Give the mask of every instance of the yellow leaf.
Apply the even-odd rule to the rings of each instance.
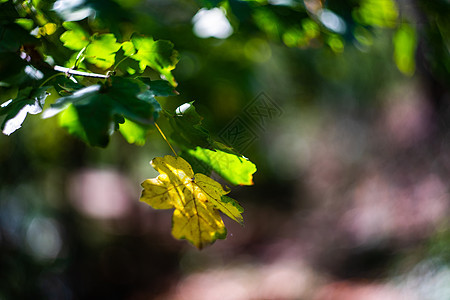
[[[161,174],[154,178],[145,180],[142,184],[143,190],[140,200],[148,204],[156,209],[168,209],[175,208],[172,223],[172,235],[178,239],[186,239],[199,249],[214,242],[217,238],[224,239],[226,236],[226,229],[224,224],[218,211],[221,211],[232,219],[241,224],[244,222],[241,214],[244,210],[232,199],[224,195],[227,193],[220,184],[204,174],[198,173],[194,175],[192,168],[189,163],[182,158],[167,155],[163,157],[158,157],[152,160],[151,165]]]
[[[36,37],[39,37],[47,35],[51,35],[56,32],[57,28],[57,25],[54,23],[48,23],[43,26],[39,28],[38,32],[38,36]]]

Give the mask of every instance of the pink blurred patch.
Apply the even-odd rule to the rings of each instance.
[[[426,237],[448,214],[449,204],[449,199],[445,184],[439,177],[433,174],[426,175],[418,179],[414,185],[404,186],[396,185],[389,177],[374,173],[364,178],[357,184],[352,193],[352,204],[341,220],[344,228],[358,244],[362,244],[393,237],[402,240],[408,240]]]
[[[431,131],[432,108],[429,101],[422,93],[420,89],[409,86],[408,89],[404,88],[400,89],[397,94],[392,96],[390,100],[385,103],[385,110],[384,115],[381,119],[381,127],[382,135],[386,135],[389,142],[398,147],[409,147],[421,141],[428,136]]]
[[[315,297],[312,298],[315,300],[397,300],[401,299],[416,300],[417,298],[410,294],[406,295],[406,293],[397,290],[386,285],[370,283],[341,282],[340,282],[336,282],[323,286],[317,293]]]
[[[270,264],[256,265],[253,264],[241,265],[234,267],[219,269],[211,269],[203,272],[190,275],[180,282],[176,290],[173,295],[167,295],[166,299],[183,300],[187,299],[206,300],[220,300],[224,299],[231,300],[266,299],[298,299],[303,297],[310,292],[312,286],[316,285],[316,278],[309,268],[298,260],[292,260],[282,259]]]
[[[112,170],[107,170],[85,169],[75,174],[69,179],[68,186],[68,192],[74,206],[82,213],[90,217],[100,219],[115,219],[125,217],[129,212],[133,205],[137,194],[132,190],[131,185],[125,177],[116,171]]]

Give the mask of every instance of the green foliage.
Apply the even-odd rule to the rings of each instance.
[[[175,87],[177,84],[171,72],[179,60],[177,51],[174,50],[172,42],[160,40],[155,42],[152,38],[136,35],[134,35],[131,40],[135,50],[134,53],[128,44],[124,54],[138,61],[141,71],[144,71],[147,66],[152,68],[162,74],[168,82],[169,81]]]
[[[202,117],[197,113],[192,103],[185,103],[176,109],[175,113],[169,114],[165,114],[168,116],[172,131],[170,137],[172,141],[184,148],[195,148],[195,146],[200,146],[206,148],[212,147],[209,133],[201,124]]]
[[[118,9],[119,2],[87,1],[68,8],[54,9],[53,1],[0,1],[0,86],[5,103],[0,107],[0,115],[4,117],[1,128],[6,135],[18,130],[28,114],[39,114],[46,107],[42,116],[46,118],[58,115],[59,125],[75,136],[92,146],[106,147],[114,131],[119,131],[127,142],[139,145],[145,144],[150,133],[156,127],[172,149],[172,144],[188,162],[201,177],[214,172],[233,185],[252,185],[256,166],[234,149],[215,141],[202,122],[203,118],[196,110],[192,101],[177,107],[167,98],[179,95],[175,88],[178,84],[173,73],[180,58],[171,41],[155,39],[148,35],[159,36],[156,32],[157,25],[150,22],[137,30],[121,22],[131,19],[128,9],[133,5],[126,4],[123,12]],[[344,1],[342,5],[330,2],[310,1],[288,1],[282,5],[272,1],[199,0],[200,5],[207,8],[220,7],[234,28],[239,28],[244,33],[251,33],[249,41],[245,35],[238,36],[231,46],[229,61],[245,68],[244,58],[259,63],[267,61],[275,50],[270,43],[279,43],[291,48],[325,49],[331,57],[342,55],[348,45],[353,43],[364,49],[371,47],[377,30],[390,30],[393,35],[394,47],[393,60],[400,71],[411,77],[415,69],[414,59],[417,41],[415,28],[399,21],[399,9],[393,0]],[[198,239],[186,236],[186,232],[174,234],[177,238],[187,238],[195,245],[200,248],[227,233],[219,221],[214,230],[207,230],[207,237]],[[231,206],[238,212],[243,212],[235,201],[222,194],[214,201]],[[189,201],[203,198],[194,192],[195,186],[191,183],[189,188],[195,197],[185,195],[190,210],[194,209]],[[83,9],[96,9],[96,16],[76,18]],[[325,76],[340,76],[328,72],[330,64],[322,63]],[[173,194],[163,206],[176,205],[177,199]],[[234,105],[226,99],[213,104],[222,107]],[[209,208],[208,213],[216,221],[217,210],[199,202]],[[439,19],[435,26],[444,28],[447,21]],[[191,63],[192,70],[199,68],[194,58]],[[240,77],[240,70],[232,69],[233,76]],[[147,36],[134,31],[148,30]],[[209,53],[212,58],[223,54]],[[179,32],[174,31],[171,38],[178,36]],[[50,102],[47,97],[49,92],[53,94]],[[187,228],[193,227],[187,218]],[[317,70],[311,70],[311,79]],[[200,182],[209,181],[203,178]]]
[[[51,116],[67,108],[70,110],[61,116],[61,125],[66,128],[71,133],[81,138],[93,146],[98,146],[105,147],[109,141],[109,137],[116,128],[127,119],[135,123],[135,126],[148,126],[152,124],[157,117],[160,110],[159,104],[154,97],[148,86],[138,80],[129,78],[113,77],[111,80],[101,84],[92,85],[79,90],[68,96],[62,97],[48,110],[47,115]],[[125,130],[125,135],[128,140],[137,140],[141,137],[142,133],[136,132],[139,136],[135,137],[129,136],[135,131]]]
[[[200,147],[210,149],[218,149],[239,156],[241,155],[236,150],[221,143],[213,139],[206,128],[202,124],[203,117],[198,114],[193,104],[195,102],[188,102],[190,103],[185,103],[180,106],[173,112],[164,111],[164,117],[168,120],[169,126],[168,131],[170,134],[169,138],[183,149],[195,149],[196,147]]]
[[[91,40],[91,43],[87,47],[85,53],[86,60],[91,63],[102,69],[107,69],[114,65],[115,59],[115,53],[120,49],[121,45],[116,42],[116,37],[112,34],[102,34],[100,35],[94,35]]]
[[[89,36],[77,23],[73,22],[64,22],[63,25],[66,30],[61,36],[60,39],[63,43],[64,46],[72,50],[81,50],[89,44]]]
[[[127,142],[142,146],[161,114],[164,118],[170,140],[196,163],[206,166],[204,173],[209,175],[211,169],[233,184],[253,185],[252,176],[256,169],[255,165],[230,148],[213,140],[201,123],[202,118],[191,103],[187,103],[174,111],[162,110],[157,98],[179,95],[174,88],[178,85],[172,73],[179,60],[179,55],[170,41],[160,40],[134,33],[129,40],[119,40],[116,32],[97,32],[85,22],[65,22],[50,11],[50,6],[41,1],[16,5],[9,1],[1,1],[0,6],[0,86],[18,90],[17,96],[1,105],[0,114],[5,116],[1,128],[4,134],[10,134],[19,128],[28,114],[40,114],[46,106],[42,118],[48,118],[58,115],[59,125],[91,146],[107,147],[112,133],[119,131]],[[224,196],[227,192],[217,182],[198,172],[190,185],[191,193],[179,199],[171,191],[162,206],[174,205],[177,209],[174,218],[181,222],[179,230],[174,227],[174,237],[186,238],[199,248],[211,243],[216,239],[226,237],[226,229],[216,210],[220,210],[242,224],[242,208],[232,199]],[[183,171],[190,175],[192,168],[179,156],[177,165],[184,165]],[[53,103],[45,103],[49,91],[54,94],[51,99]],[[189,212],[193,217],[180,218],[180,213]],[[156,72],[163,80],[150,79]],[[195,219],[208,221],[199,227]],[[186,203],[183,207],[178,207],[179,200]],[[205,210],[196,210],[203,205]],[[200,234],[191,236],[196,230]],[[180,178],[171,177],[174,182]],[[154,193],[151,187],[147,192]],[[99,70],[107,73],[98,74]]]

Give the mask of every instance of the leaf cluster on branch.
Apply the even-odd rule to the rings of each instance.
[[[144,189],[141,200],[156,208],[174,208],[173,227],[172,233],[175,238],[187,240],[199,249],[221,238],[226,238],[226,229],[220,216],[219,210],[242,225],[242,209],[236,201],[226,196],[227,192],[219,183],[208,177],[213,170],[230,183],[236,185],[251,185],[256,166],[233,149],[214,140],[201,124],[202,118],[196,111],[191,101],[173,111],[162,108],[158,98],[177,95],[177,83],[172,73],[180,57],[170,41],[160,40],[134,33],[130,39],[121,41],[112,33],[91,33],[78,22],[64,22],[53,15],[47,14],[29,1],[1,1],[0,2],[0,88],[16,91],[16,96],[4,102],[0,108],[0,116],[4,116],[1,129],[4,134],[11,134],[20,128],[28,114],[41,114],[42,118],[59,117],[59,125],[91,146],[107,147],[112,133],[119,131],[129,143],[143,145],[147,139],[148,132],[156,127],[176,155],[152,159],[152,165],[161,173],[157,178],[146,180],[142,185]],[[157,72],[161,80],[151,80],[147,72]],[[163,117],[165,126],[162,130],[156,122]],[[194,174],[191,164],[202,171]],[[49,94],[53,95],[51,103],[46,103]],[[171,145],[176,144],[179,154]]]

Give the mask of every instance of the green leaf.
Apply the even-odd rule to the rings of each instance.
[[[115,53],[120,49],[121,45],[116,42],[116,37],[112,34],[103,34],[94,36],[93,41],[87,46],[85,54],[86,60],[100,68],[107,69],[111,67],[115,62]]]
[[[111,86],[107,87],[106,91],[107,95],[117,103],[116,111],[132,121],[146,125],[152,124],[157,117],[161,109],[160,105],[154,97],[148,86],[136,79],[117,77],[113,77]]]
[[[60,36],[60,40],[64,43],[64,46],[70,49],[75,50],[81,50],[89,44],[89,36],[77,23],[73,22],[63,22],[63,27],[68,30]]]
[[[19,25],[25,29],[25,30],[30,31],[32,30],[34,25],[34,21],[30,19],[24,18],[19,18],[15,20],[15,23]]]
[[[140,74],[141,70],[139,66],[139,62],[130,58],[130,56],[124,54],[130,51],[125,47],[123,46],[127,43],[132,46],[132,51],[135,51],[133,46],[131,42],[126,42],[124,43],[123,43],[121,48],[116,52],[115,57],[115,61],[117,62],[114,68],[118,73],[119,74],[131,75]]]
[[[143,126],[147,126],[153,123],[158,116],[160,109],[159,103],[154,98],[146,85],[136,79],[113,77],[110,84],[94,85],[84,88],[73,93],[72,95],[61,98],[46,111],[45,117],[50,117],[64,110],[71,109],[61,116],[61,125],[66,128],[70,133],[74,134],[89,143],[90,145],[104,147],[108,144],[110,135],[119,127],[119,123],[123,123],[126,119]],[[132,137],[126,136],[127,140]],[[138,137],[134,138],[139,141]]]
[[[148,127],[139,124],[134,122],[127,119],[126,118],[124,123],[119,125],[119,130],[124,137],[128,143],[133,144],[140,146],[144,145],[147,137],[147,133],[149,129]]]
[[[136,51],[136,50],[132,42],[130,41],[126,41],[121,44],[121,47],[124,52],[125,57],[126,56],[130,56],[133,55]]]
[[[86,135],[86,132],[83,127],[79,120],[78,115],[78,113],[74,105],[70,104],[69,105],[59,116],[59,125],[64,128],[71,134],[81,139],[87,143],[89,142],[89,141]]]
[[[172,130],[170,135],[170,139],[179,145],[183,149],[194,149],[199,146],[199,147],[211,149],[216,149],[233,154],[240,155],[237,151],[230,147],[224,145],[212,139],[208,131],[202,125],[202,117],[197,113],[192,101],[189,103],[185,103],[177,108],[174,115],[167,117]]]
[[[6,115],[1,127],[3,134],[9,135],[15,131],[20,128],[28,113],[29,114],[37,114],[41,112],[46,98],[49,94],[45,91],[49,88],[47,86],[34,89],[30,87],[20,90],[16,98],[12,100],[6,102],[0,106],[0,115]]]
[[[138,61],[142,72],[148,66],[157,71],[164,76],[166,80],[170,82],[175,87],[177,84],[171,72],[175,67],[179,59],[178,56],[178,52],[173,49],[173,45],[170,41],[161,40],[155,41],[151,38],[138,35],[133,35],[131,40],[137,52],[129,56]]]
[[[61,127],[65,128],[69,133],[79,138],[93,146],[106,147],[109,141],[109,137],[114,129],[113,119],[110,113],[111,109],[104,97],[96,97],[92,95],[85,98],[89,103],[84,105],[79,103],[79,105],[71,104],[63,112],[60,116],[59,122]]]
[[[154,96],[160,96],[164,97],[173,96],[179,95],[179,94],[167,81],[163,80],[155,80],[151,81],[149,78],[145,77],[138,78],[146,84],[150,86],[150,90],[153,92]]]
[[[187,151],[183,150],[180,154],[180,156],[184,158],[192,167],[195,173],[201,173],[210,176],[212,171],[212,167],[210,165],[203,162],[198,159],[192,155],[191,155],[189,151]]]
[[[256,165],[244,157],[218,150],[211,150],[198,147],[195,149],[188,149],[186,152],[191,159],[194,158],[200,165],[205,164],[204,168],[210,168],[232,184],[237,185],[253,185],[253,174],[257,171]]]
[[[196,112],[195,108],[192,104],[193,102],[189,103],[186,103],[180,106],[176,110],[175,115],[169,117],[169,122],[172,128],[173,133],[170,136],[171,139],[183,148],[195,148],[198,146],[205,148],[211,148],[211,142],[209,133],[201,124],[202,117]]]

